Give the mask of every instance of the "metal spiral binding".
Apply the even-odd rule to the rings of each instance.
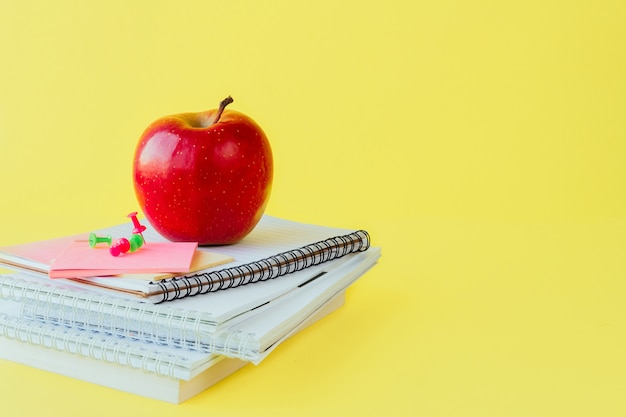
[[[190,311],[166,305],[156,305],[148,303],[140,303],[120,298],[62,288],[57,288],[46,284],[20,280],[0,275],[0,298],[7,299],[37,306],[37,314],[50,318],[47,312],[51,305],[57,306],[53,311],[64,321],[70,321],[76,323],[93,321],[100,322],[100,318],[106,317],[111,321],[105,327],[113,326],[128,331],[148,332],[143,327],[147,329],[151,326],[160,325],[165,322],[171,325],[176,325],[185,331],[200,332],[204,325],[212,321],[212,316],[203,312]],[[141,323],[139,328],[129,326]]]
[[[161,352],[140,346],[134,346],[124,338],[107,336],[93,332],[88,332],[71,329],[63,326],[51,325],[24,320],[4,314],[0,314],[0,337],[15,340],[23,343],[78,355],[118,365],[141,369],[145,372],[173,378],[177,377],[176,370],[189,361],[188,357],[167,352]]]
[[[271,279],[291,273],[341,257],[350,253],[368,250],[370,243],[369,234],[362,229],[353,233],[324,240],[253,262],[216,271],[195,274],[181,278],[173,278],[150,284],[155,288],[154,294],[162,298],[153,300],[158,303],[184,297],[206,293]]]

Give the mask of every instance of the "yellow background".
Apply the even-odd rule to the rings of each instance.
[[[161,115],[214,108],[229,93],[235,100],[231,107],[249,114],[264,128],[274,148],[276,175],[268,213],[297,220],[368,230],[384,252],[380,264],[350,289],[346,307],[284,344],[258,367],[249,366],[208,391],[177,407],[0,361],[1,407],[5,415],[146,415],[155,416],[258,415],[590,416],[623,416],[626,412],[626,163],[626,4],[622,1],[326,1],[34,1],[1,3],[0,12],[0,177],[2,181],[0,245],[80,232],[124,221],[124,215],[137,209],[131,181],[131,160],[138,136],[149,123]]]

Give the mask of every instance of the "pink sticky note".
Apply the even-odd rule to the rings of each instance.
[[[116,257],[112,256],[106,246],[98,246],[91,248],[86,241],[74,241],[69,244],[51,264],[49,274],[50,278],[69,278],[126,274],[165,273],[184,273],[190,271],[192,259],[197,247],[197,242],[151,242],[143,246],[139,250]]]

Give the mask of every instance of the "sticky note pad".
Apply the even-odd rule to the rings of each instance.
[[[125,254],[115,257],[110,254],[109,248],[105,246],[91,248],[85,241],[75,241],[70,243],[51,264],[49,274],[50,278],[73,278],[95,276],[102,276],[126,274],[163,273],[184,273],[190,271],[193,257],[197,247],[197,242],[151,242],[143,246],[135,252]]]

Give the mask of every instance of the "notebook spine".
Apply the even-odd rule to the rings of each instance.
[[[31,321],[16,317],[0,314],[0,337],[6,338],[33,345],[65,352],[114,364],[143,370],[145,372],[171,378],[188,379],[190,359],[183,354],[175,354],[170,351],[158,351],[125,339],[95,332],[82,331],[62,326]]]
[[[370,236],[364,229],[349,234],[334,237],[288,251],[257,261],[216,271],[200,273],[180,278],[173,278],[150,284],[149,297],[155,304],[180,298],[211,292],[275,278],[335,259],[339,258],[351,253],[366,251],[370,245]]]
[[[123,328],[129,330],[134,323],[140,322],[146,329],[160,325],[178,329],[183,332],[212,332],[215,327],[215,321],[212,315],[194,310],[175,308],[170,305],[155,305],[147,303],[128,300],[121,298],[67,288],[59,288],[48,284],[28,281],[13,277],[0,275],[0,298],[67,312],[80,317],[90,316],[97,322],[106,317],[110,322],[107,326],[113,328]]]
[[[162,324],[158,325],[154,323],[150,324],[127,320],[121,323],[113,316],[93,314],[89,312],[66,308],[57,308],[53,306],[36,304],[27,302],[22,305],[21,313],[24,319],[35,322],[46,323],[57,326],[68,327],[81,331],[103,334],[110,334],[120,338],[146,343],[205,353],[214,353],[245,360],[254,361],[258,359],[260,348],[259,340],[254,333],[246,333],[239,331],[228,332],[216,335],[190,330],[185,331]]]

